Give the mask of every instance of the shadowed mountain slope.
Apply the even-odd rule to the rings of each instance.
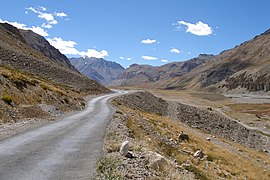
[[[110,85],[114,79],[115,79],[119,76],[118,75],[124,71],[124,69],[120,64],[102,59],[103,58],[95,58],[91,57],[91,58],[86,57],[86,58],[81,57],[79,58],[71,58],[69,59],[72,64],[83,74],[92,79],[97,81],[104,85]]]

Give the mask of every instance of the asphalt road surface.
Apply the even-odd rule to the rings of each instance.
[[[102,151],[102,142],[107,124],[115,110],[109,105],[109,99],[125,92],[118,92],[116,93],[94,98],[89,101],[86,109],[78,113],[42,127],[33,129],[22,134],[0,141],[0,180],[37,180],[50,179],[54,180],[63,179],[91,179],[95,169],[96,160],[100,155]]]

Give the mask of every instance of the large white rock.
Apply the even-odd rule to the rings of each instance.
[[[120,154],[123,156],[127,156],[129,151],[129,141],[124,141],[121,146],[120,149]]]
[[[204,156],[204,152],[203,154],[202,150],[197,150],[194,154],[193,156],[196,158],[198,158],[202,159]]]

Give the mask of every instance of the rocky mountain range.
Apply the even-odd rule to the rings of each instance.
[[[120,74],[125,70],[121,65],[115,62],[107,61],[101,58],[97,58],[91,57],[92,58],[85,57],[82,57],[78,58],[70,58],[69,60],[81,73],[94,80],[104,85],[111,85],[112,81],[116,79],[118,76]]]
[[[187,61],[170,63],[159,67],[155,67],[147,65],[140,65],[134,64],[120,74],[113,84],[119,86],[130,86],[166,89],[187,89],[235,93],[251,93],[256,92],[269,93],[270,89],[270,83],[269,79],[270,75],[270,48],[270,30],[267,31],[258,36],[231,49],[224,51],[217,55],[207,55],[203,54],[196,58]]]
[[[217,55],[210,61],[193,69],[193,70],[186,74],[181,77],[177,78],[170,82],[165,84],[164,87],[180,88],[193,89],[203,89],[209,91],[227,92],[236,93],[268,92],[269,92],[270,88],[270,83],[269,79],[270,73],[270,61],[269,57],[270,53],[270,29],[264,33],[229,50],[224,51]]]
[[[136,64],[131,65],[131,66],[118,76],[118,78],[114,81],[113,85],[124,86],[140,86],[147,87],[156,86],[165,82],[171,81],[173,79],[180,77],[189,72],[193,69],[200,65],[210,61],[215,56],[206,54],[202,54],[195,58],[191,59],[187,61],[179,62],[174,62],[170,63],[160,66],[140,65]]]

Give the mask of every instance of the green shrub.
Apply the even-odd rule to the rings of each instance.
[[[10,105],[13,101],[12,102],[12,98],[8,95],[3,95],[1,98],[3,101]]]
[[[116,158],[108,157],[103,157],[99,159],[97,163],[97,172],[100,173],[101,176],[107,180],[120,180],[124,179],[123,173],[122,175],[117,169],[120,163],[120,160]]]

